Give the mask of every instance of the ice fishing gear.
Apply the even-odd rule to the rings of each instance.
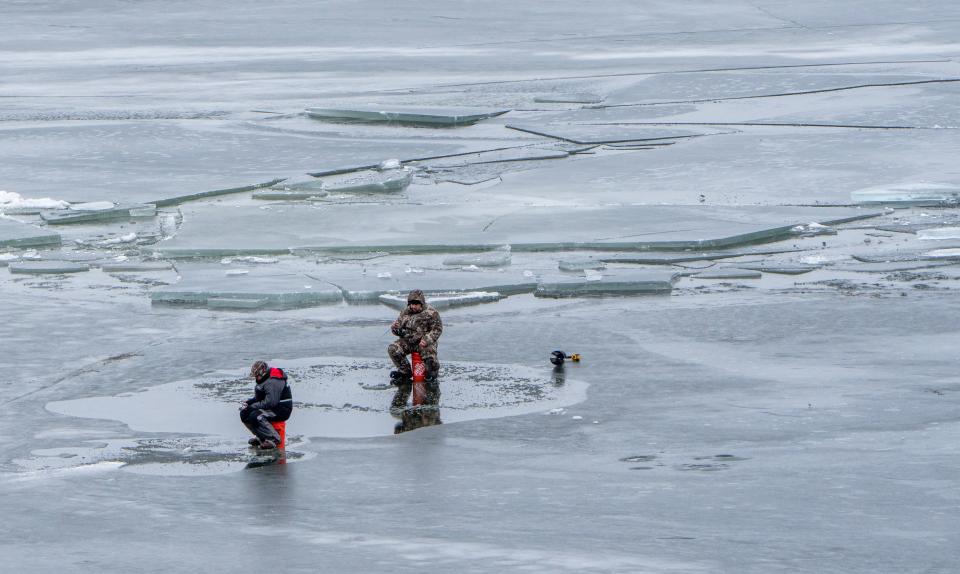
[[[425,383],[426,373],[426,367],[418,351],[411,353],[413,387],[412,392],[412,405],[417,406],[422,405],[426,398],[426,387]]]
[[[573,362],[579,362],[581,358],[579,353],[568,354],[560,350],[556,350],[551,353],[550,362],[558,367],[564,363],[565,359],[569,359]]]

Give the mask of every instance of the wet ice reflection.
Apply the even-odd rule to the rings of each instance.
[[[306,359],[269,361],[283,367],[290,377],[296,408],[288,424],[290,436],[330,437],[371,437],[391,434],[395,424],[390,412],[392,387],[387,385],[390,366],[387,361],[340,358],[304,358]],[[198,434],[246,440],[245,430],[237,418],[235,403],[249,395],[250,382],[240,370],[169,383],[111,397],[98,397],[48,403],[47,409],[57,413],[80,417],[119,420],[135,431],[175,433],[179,435]],[[549,371],[516,365],[477,364],[445,362],[440,377],[442,396],[443,422],[447,423],[539,412],[580,402],[585,396],[586,384],[569,379],[559,386]]]

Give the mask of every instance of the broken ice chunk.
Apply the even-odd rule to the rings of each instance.
[[[82,263],[77,263],[54,261],[43,261],[41,262],[33,262],[11,263],[9,266],[10,272],[16,274],[60,274],[84,272],[90,269],[89,265]]]
[[[281,190],[269,189],[255,192],[251,195],[253,199],[262,200],[291,200],[301,200],[320,199],[328,195],[327,191],[319,190]]]
[[[558,263],[558,267],[561,271],[576,272],[584,272],[588,270],[601,270],[606,268],[605,264],[603,261],[592,259],[575,259],[573,260],[563,260]]]
[[[413,172],[405,169],[383,171],[363,171],[330,179],[325,182],[325,189],[330,193],[368,193],[397,192],[406,189],[412,181]]]
[[[397,169],[401,168],[401,163],[399,159],[388,159],[383,161],[378,165],[378,169],[382,171],[387,170]]]
[[[137,233],[130,233],[125,235],[116,237],[99,242],[99,245],[104,246],[116,245],[126,243],[130,243],[136,241],[137,237]]]
[[[484,253],[476,254],[456,255],[445,258],[442,262],[444,265],[459,266],[490,267],[502,267],[510,264],[511,260],[511,253],[509,248]]]
[[[57,233],[50,232],[39,228],[12,220],[0,218],[0,247],[33,247],[59,245],[61,242],[61,236]]]
[[[429,303],[432,307],[440,309],[465,306],[498,301],[504,297],[499,292],[468,291],[462,292],[431,292],[427,294]],[[396,294],[383,294],[378,298],[381,303],[397,309],[403,309],[407,307],[406,295]]]
[[[388,279],[392,277],[392,276],[391,272],[387,271],[383,271],[385,272],[378,272],[377,274],[377,278],[382,279]]]
[[[597,104],[603,102],[604,98],[598,95],[590,93],[559,93],[539,96],[534,97],[534,103],[570,103]]]
[[[84,204],[88,206],[93,205],[98,207],[102,204],[109,204],[110,207],[95,209],[78,208],[72,204],[71,209],[63,211],[46,211],[41,213],[41,218],[49,224],[63,224],[86,223],[108,221],[133,217],[149,217],[156,214],[156,206],[148,204],[132,204],[116,206],[108,202],[97,202],[93,204]]]
[[[337,303],[343,300],[339,288],[319,284],[309,290],[304,288],[304,277],[297,275],[275,275],[255,268],[247,270],[247,274],[234,277],[224,277],[221,267],[198,269],[186,269],[182,281],[176,285],[160,288],[150,294],[153,304],[196,306],[209,306],[209,299],[230,300],[264,300],[263,306],[278,309],[284,309]],[[219,301],[213,305],[228,306],[225,302]]]
[[[694,274],[690,277],[697,279],[757,279],[762,277],[762,273],[756,270],[732,268],[722,268],[718,269],[712,269]]]
[[[837,233],[835,229],[816,222],[811,222],[804,225],[797,225],[790,229],[792,234],[805,237],[823,235],[836,235]]]
[[[108,273],[119,272],[144,272],[169,270],[173,268],[172,264],[165,262],[119,262],[101,265],[101,270]]]
[[[915,205],[956,205],[960,200],[960,187],[954,184],[946,184],[918,182],[870,188],[851,192],[851,200],[856,203],[863,204],[892,204]]]
[[[923,254],[923,259],[959,260],[960,260],[960,248],[946,248],[929,251]]]
[[[677,276],[674,272],[662,271],[633,270],[623,269],[608,272],[608,276],[599,281],[588,278],[574,277],[567,275],[559,275],[545,279],[536,289],[535,296],[552,298],[617,295],[635,295],[669,293]]]
[[[940,228],[924,229],[918,230],[917,235],[920,240],[951,240],[960,239],[960,227],[944,227]]]
[[[417,124],[428,126],[458,126],[467,125],[503,114],[510,110],[486,110],[471,108],[439,108],[382,106],[366,106],[350,108],[326,108],[312,107],[306,109],[307,115],[312,118],[324,120],[345,120],[375,122],[391,122]]]

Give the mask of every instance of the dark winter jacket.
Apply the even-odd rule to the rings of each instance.
[[[271,411],[276,415],[273,420],[284,421],[288,419],[292,412],[293,404],[292,393],[285,374],[281,368],[271,368],[267,377],[263,382],[258,382],[255,388],[255,396],[246,401],[250,408]]]

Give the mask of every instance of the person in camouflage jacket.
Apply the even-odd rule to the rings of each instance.
[[[391,332],[399,338],[387,347],[387,352],[397,369],[390,375],[399,388],[409,387],[412,380],[412,368],[406,356],[415,351],[419,352],[426,368],[427,392],[439,396],[439,388],[437,382],[440,366],[437,355],[438,339],[442,333],[443,327],[440,316],[436,309],[426,304],[422,290],[413,290],[407,296],[407,307],[391,325]]]

